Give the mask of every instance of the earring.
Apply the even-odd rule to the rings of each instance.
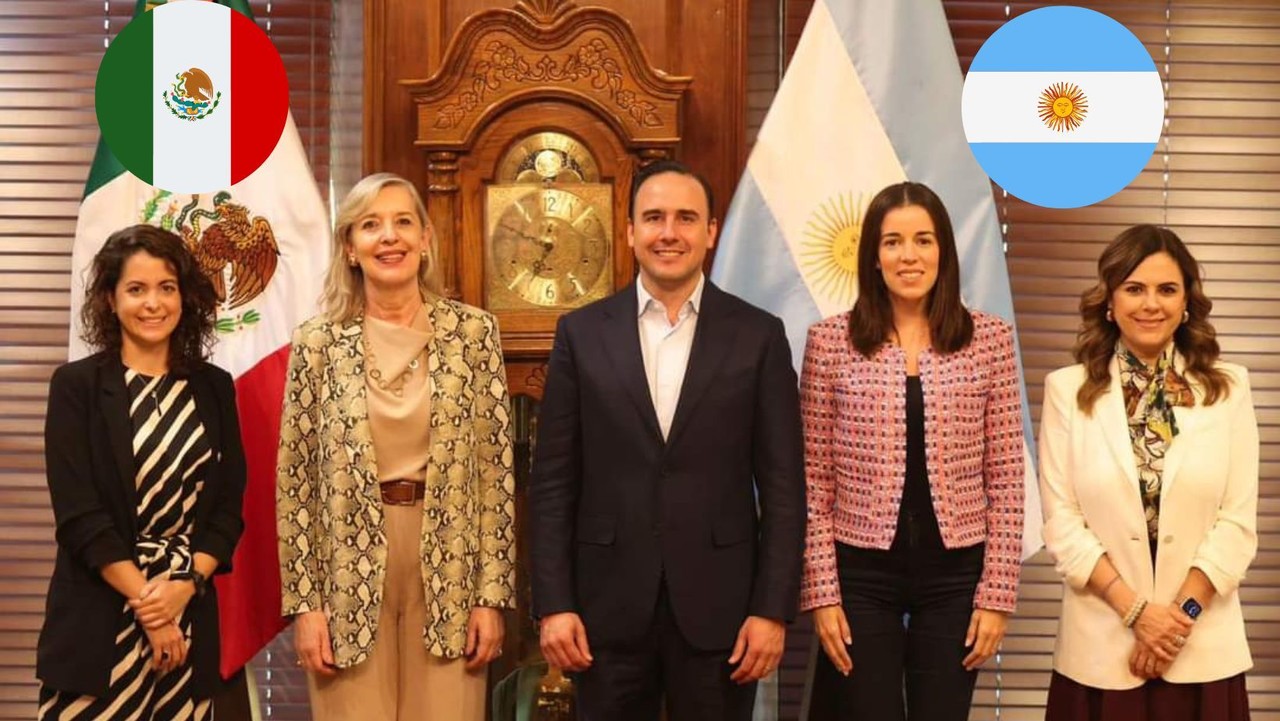
[[[1188,310],[1184,310],[1183,319],[1182,321],[1184,325],[1185,324],[1189,322],[1190,315]]]
[[[1111,308],[1109,307],[1106,312],[1105,315],[1107,322],[1114,322],[1113,313]]]
[[[424,250],[420,252],[420,261],[424,263],[427,261],[427,252]]]
[[[356,267],[358,264],[354,255],[355,254],[348,254],[347,259],[348,265],[351,267]]]

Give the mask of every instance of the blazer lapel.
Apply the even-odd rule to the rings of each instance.
[[[1166,493],[1176,480],[1178,471],[1194,441],[1202,415],[1203,387],[1194,379],[1186,375],[1184,362],[1180,355],[1175,355],[1175,366],[1187,381],[1192,390],[1196,405],[1192,407],[1176,406],[1172,408],[1178,429],[1178,434],[1167,447],[1162,471],[1161,492]]]
[[[618,377],[628,396],[635,405],[646,428],[661,443],[662,435],[648,386],[639,336],[637,294],[633,283],[602,306],[601,331],[600,337],[608,356],[614,365]]]
[[[693,342],[667,442],[669,446],[674,443],[688,423],[698,403],[712,384],[717,371],[721,368],[732,344],[735,329],[725,301],[724,294],[707,280],[705,284]]]
[[[337,410],[348,421],[344,444],[353,476],[361,481],[362,490],[373,508],[381,509],[381,499],[377,481],[377,469],[368,418],[366,378],[363,343],[363,317],[359,316],[343,326],[335,326],[335,342],[329,349],[330,359],[328,376]],[[346,367],[350,368],[350,372],[341,372]]]
[[[1110,373],[1111,381],[1109,390],[1100,397],[1095,405],[1094,414],[1099,420],[1103,437],[1115,460],[1136,492],[1139,478],[1128,426],[1128,416],[1123,399],[1123,393],[1120,382],[1118,362],[1113,358],[1110,365]]]
[[[129,396],[124,381],[125,369],[118,357],[108,357],[99,367],[99,386],[101,390],[102,412],[105,418],[110,443],[129,508],[136,512],[138,502],[133,451],[132,425],[129,413]]]
[[[220,442],[219,407],[218,400],[207,373],[198,372],[192,374],[188,379],[195,401],[197,415],[203,425],[205,433],[216,462],[221,459],[221,450],[222,446]]]
[[[431,309],[432,347],[428,353],[427,368],[432,385],[429,423],[433,439],[438,438],[439,429],[448,427],[457,428],[463,426],[464,414],[463,389],[469,385],[469,380],[459,372],[466,364],[445,362],[449,359],[463,359],[465,351],[464,344],[458,332],[461,318],[453,307],[439,299],[435,299]],[[433,474],[429,470],[427,476],[430,481]]]

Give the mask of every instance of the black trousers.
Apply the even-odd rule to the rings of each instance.
[[[887,551],[857,548],[837,543],[837,557],[843,605],[854,643],[848,648],[854,668],[848,678],[839,674],[824,652],[820,651],[814,684],[811,719],[857,721],[967,721],[977,673],[964,670],[962,661],[968,652],[963,643],[972,614],[974,593],[982,571],[984,544],[962,549],[898,548]]]
[[[727,664],[732,648],[705,650],[692,648],[680,632],[670,606],[664,581],[661,586],[650,633],[628,645],[603,647],[590,646],[594,660],[589,670],[574,675],[578,721],[657,721],[664,697],[668,721],[751,721],[757,683],[738,685],[728,678],[736,667]]]

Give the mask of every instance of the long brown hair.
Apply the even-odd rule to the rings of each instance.
[[[873,198],[864,214],[858,250],[858,295],[849,318],[849,337],[854,348],[865,357],[871,357],[889,338],[894,326],[890,294],[878,265],[880,240],[884,218],[892,209],[918,205],[927,212],[933,222],[939,249],[939,264],[936,282],[926,301],[932,347],[936,351],[945,354],[964,349],[972,339],[974,328],[972,316],[962,304],[958,256],[952,223],[941,199],[930,189],[921,183],[903,182],[883,189]]]
[[[1106,318],[1112,294],[1147,257],[1162,252],[1173,258],[1182,273],[1188,319],[1174,331],[1174,346],[1186,361],[1186,371],[1204,386],[1204,405],[1211,405],[1229,394],[1230,377],[1214,365],[1220,354],[1215,329],[1208,319],[1213,303],[1203,292],[1199,265],[1178,236],[1167,228],[1150,225],[1136,225],[1122,232],[1104,250],[1098,260],[1098,283],[1082,294],[1080,304],[1082,323],[1073,352],[1076,361],[1084,365],[1087,377],[1077,393],[1077,404],[1087,414],[1091,414],[1095,402],[1110,387],[1110,364],[1120,333],[1118,325]]]
[[[196,363],[207,358],[215,339],[216,291],[181,238],[171,232],[144,223],[121,229],[112,234],[93,258],[81,313],[82,339],[92,348],[120,353],[123,342],[123,333],[119,320],[111,306],[111,299],[128,259],[140,251],[166,262],[177,278],[182,310],[177,324],[169,338],[169,372],[177,376],[187,375]]]

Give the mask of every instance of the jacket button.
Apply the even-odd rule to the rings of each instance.
[[[1173,542],[1174,538],[1172,535],[1166,535],[1163,540],[1164,543],[1168,544]]]

